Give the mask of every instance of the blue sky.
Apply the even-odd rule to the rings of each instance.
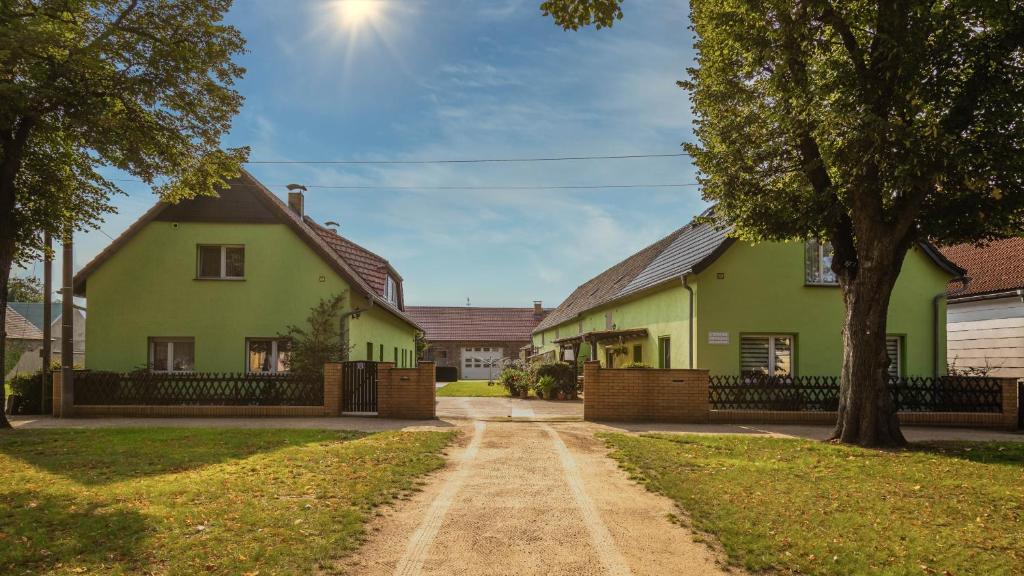
[[[238,0],[228,19],[247,37],[249,52],[240,61],[249,71],[238,87],[247,100],[224,145],[250,145],[253,160],[434,159],[651,153],[672,154],[692,135],[690,108],[685,92],[675,86],[694,57],[685,1],[627,0],[624,20],[609,30],[564,32],[538,11],[539,0],[388,0],[372,26],[347,27],[329,1]],[[468,296],[474,305],[527,306],[535,298],[555,306],[578,285],[624,257],[682,225],[705,207],[696,187],[553,191],[465,190],[310,190],[306,196],[307,212],[318,221],[339,221],[342,234],[389,259],[404,277],[408,304],[464,305]],[[290,182],[312,185],[485,186],[655,184],[694,182],[694,169],[685,157],[657,159],[529,164],[363,166],[252,165],[249,170],[281,196]],[[103,232],[116,237],[156,200],[142,184],[125,186],[128,195],[114,199],[119,212],[102,225]],[[111,240],[94,230],[76,237],[76,269],[85,264]],[[18,274],[39,273],[38,264]]]

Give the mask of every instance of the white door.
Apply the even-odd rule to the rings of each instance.
[[[461,380],[488,380],[497,378],[501,369],[502,349],[489,347],[462,348],[460,364],[461,368]]]

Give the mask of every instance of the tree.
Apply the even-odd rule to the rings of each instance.
[[[33,277],[26,277],[24,278],[10,278],[8,282],[7,291],[7,298],[5,302],[43,302],[43,289],[41,281],[37,278]]]
[[[1024,53],[1024,5],[1021,1],[955,0],[940,3],[911,0],[893,2],[809,0],[692,0],[691,17],[698,52],[697,65],[680,85],[691,92],[699,143],[685,145],[700,171],[704,198],[717,203],[716,213],[733,223],[739,236],[751,240],[821,239],[834,247],[833,271],[837,274],[845,307],[840,404],[834,439],[877,447],[904,443],[887,384],[886,321],[890,295],[908,250],[920,242],[979,242],[1020,234],[1024,227]]]
[[[284,336],[291,341],[291,351],[288,363],[289,370],[293,373],[305,376],[322,378],[324,365],[329,362],[339,362],[347,359],[348,343],[343,339],[341,326],[344,318],[352,312],[342,311],[348,296],[346,291],[324,299],[311,309],[305,327],[291,325],[287,327]]]
[[[221,22],[232,0],[6,0],[0,4],[0,299],[0,322],[2,326],[11,266],[39,255],[43,230],[59,239],[96,224],[104,214],[114,211],[109,199],[121,189],[100,170],[117,169],[150,184],[162,199],[173,202],[198,195],[211,195],[237,173],[248,152],[247,148],[222,150],[219,143],[243,101],[232,85],[245,71],[231,60],[244,51],[244,41],[236,29]],[[8,425],[0,414],[0,427]]]

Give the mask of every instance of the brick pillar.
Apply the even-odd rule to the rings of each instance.
[[[436,413],[435,400],[435,377],[434,364],[430,362],[420,362],[417,368],[395,369],[392,364],[378,364],[378,413],[380,417],[400,419],[433,419]]]
[[[324,403],[325,415],[330,416],[340,416],[342,408],[342,365],[339,361],[324,364]]]
[[[427,418],[432,419],[436,418],[436,367],[434,362],[430,361],[421,361],[419,364],[419,395],[422,412]]]
[[[61,399],[62,379],[62,375],[60,371],[53,371],[51,375],[51,382],[53,398],[52,405],[52,415],[56,417],[62,417],[61,409],[62,407]]]
[[[1018,397],[1018,380],[1013,378],[1002,378],[1002,402],[1004,422],[1004,428],[1013,430],[1017,428],[1019,420],[1019,412],[1020,400]]]
[[[591,360],[584,363],[583,380],[584,420],[589,420],[598,417],[595,408],[595,402],[600,401],[603,390],[599,381],[600,377],[600,362]]]

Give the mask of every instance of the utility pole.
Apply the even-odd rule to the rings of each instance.
[[[61,351],[61,416],[66,416],[73,413],[73,380],[74,376],[73,369],[74,356],[73,341],[73,232],[68,232],[63,241],[63,252],[62,261],[63,269]]]
[[[44,308],[43,313],[43,338],[41,378],[42,382],[41,399],[41,412],[47,413],[47,398],[49,395],[51,402],[50,412],[53,413],[52,400],[52,387],[50,377],[50,368],[52,360],[52,250],[52,239],[49,232],[44,232],[45,252],[44,256],[43,285]]]

